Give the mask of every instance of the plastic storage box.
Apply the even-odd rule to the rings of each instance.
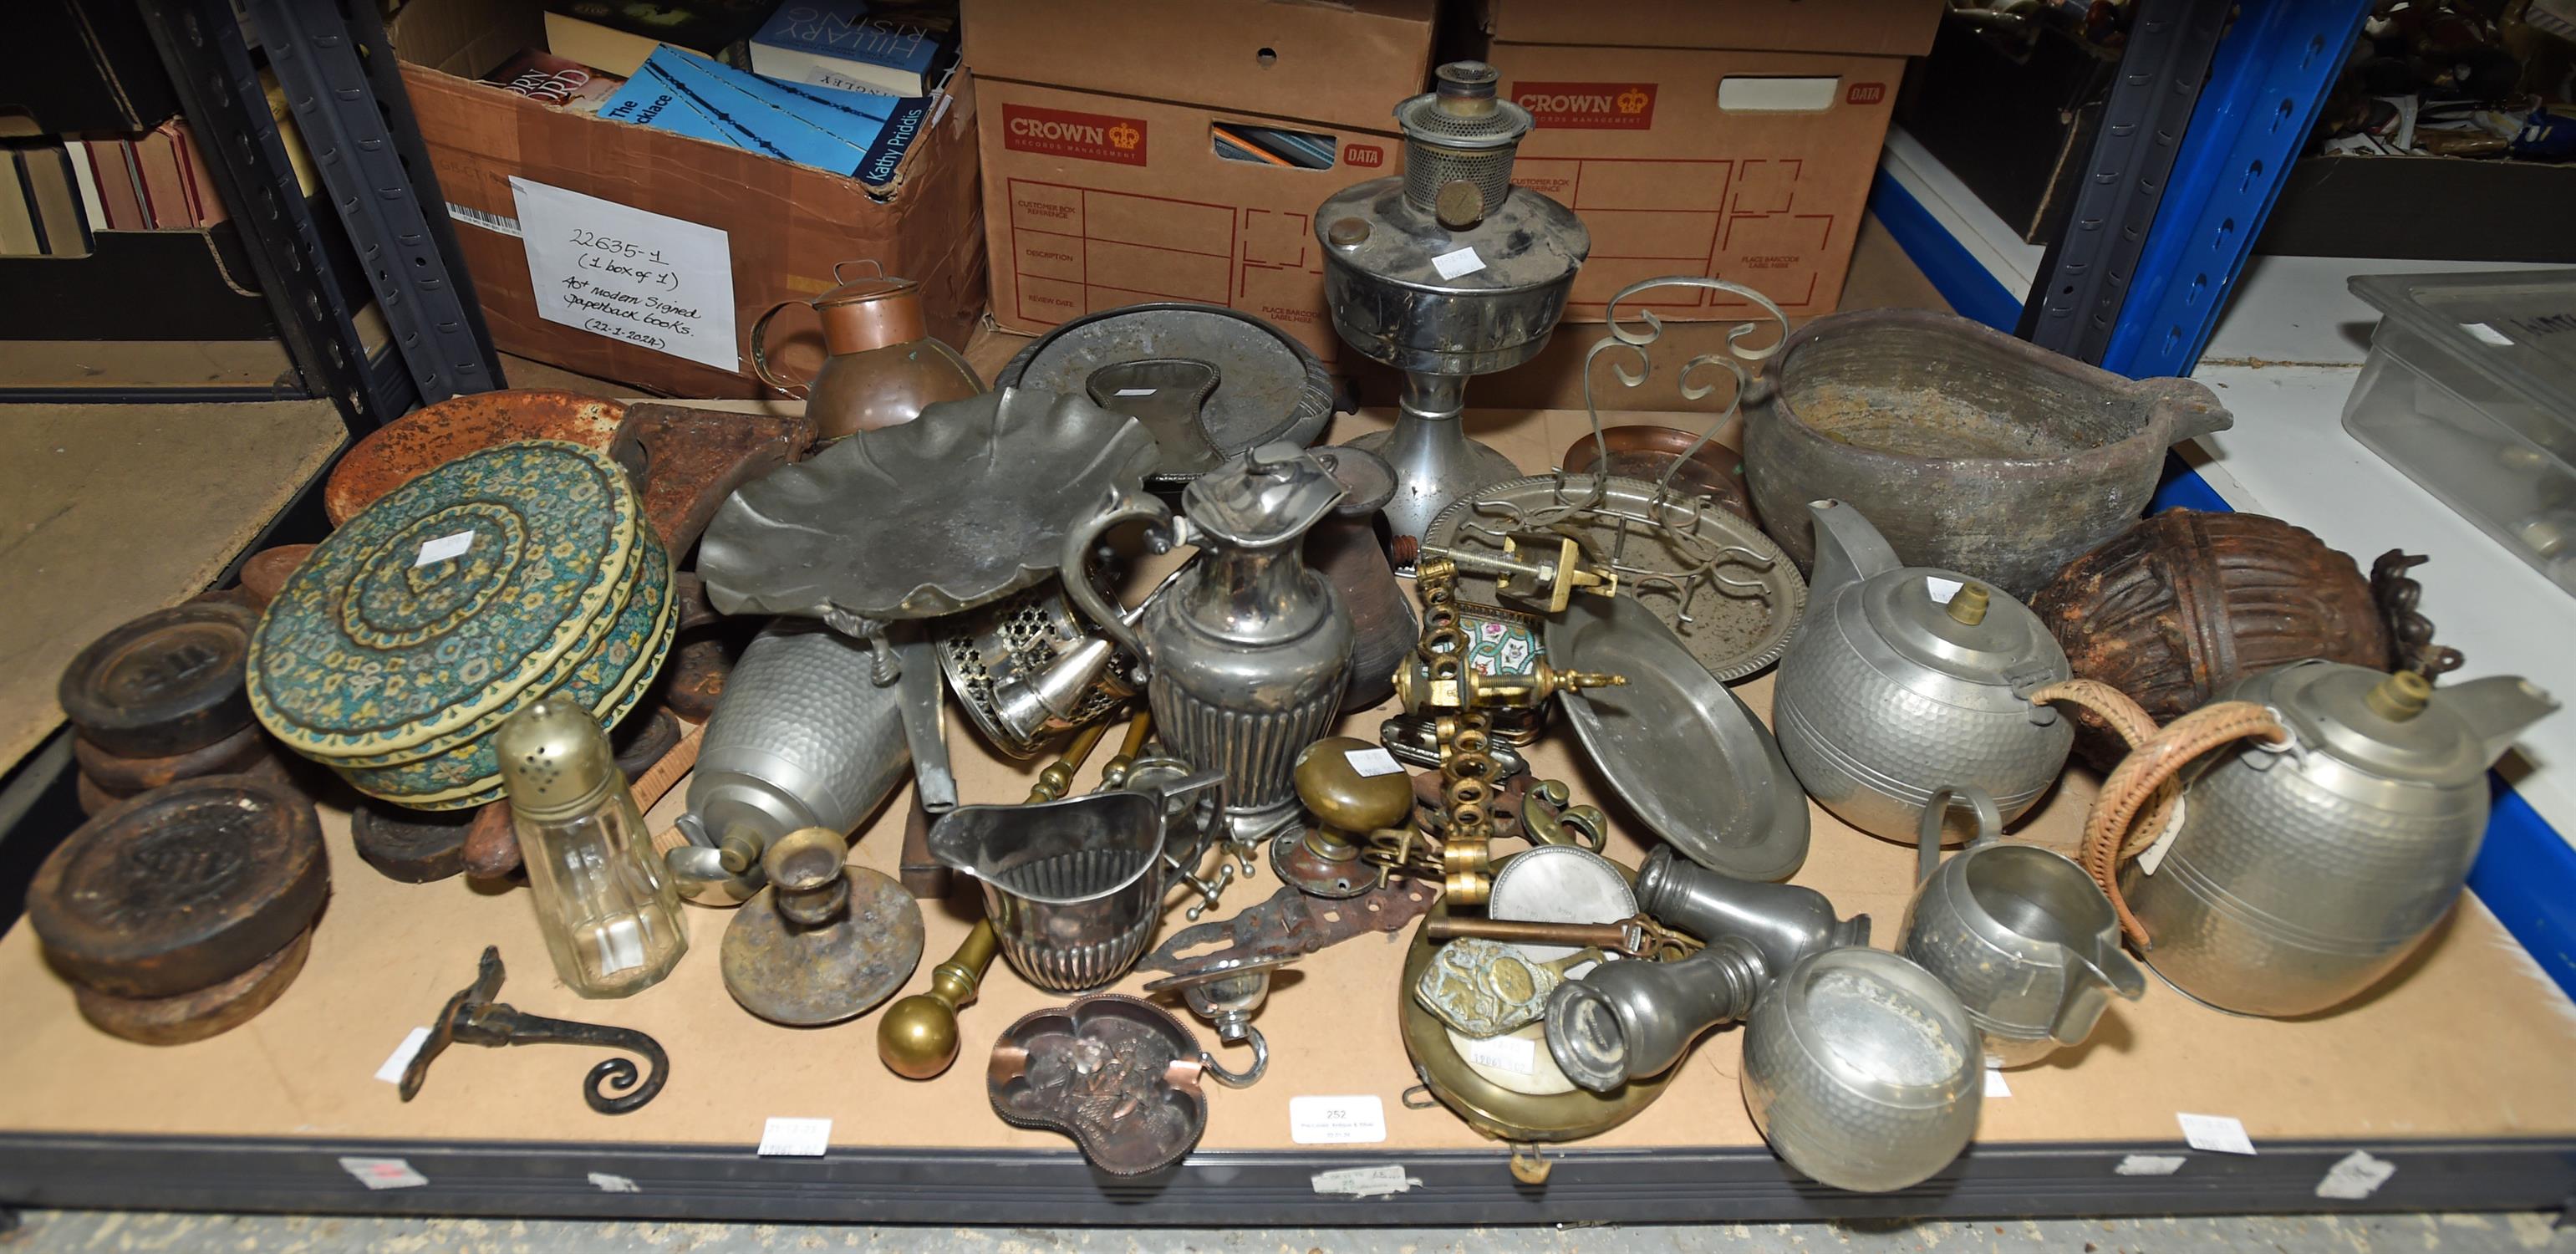
[[[2576,593],[2576,269],[2355,277],[2349,289],[2384,312],[2363,370],[2345,408],[2343,424],[2352,435],[2569,592]]]

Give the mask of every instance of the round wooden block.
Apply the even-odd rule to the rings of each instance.
[[[127,799],[126,796],[110,792],[84,772],[76,772],[75,786],[77,803],[84,816],[93,818]]]
[[[74,751],[81,773],[106,793],[121,798],[186,779],[247,771],[258,764],[268,751],[268,739],[254,723],[210,745],[178,754],[154,757],[137,757],[113,753],[80,734],[74,736]]]
[[[405,883],[428,883],[462,873],[467,835],[481,809],[436,812],[407,810],[391,804],[372,800],[359,804],[351,813],[351,838],[361,858],[388,878]]]
[[[100,749],[127,756],[163,758],[215,744],[251,725],[252,715],[245,688],[245,657],[258,613],[238,603],[198,601],[145,615],[108,632],[77,654],[60,679],[57,697],[68,718]]]
[[[523,864],[509,803],[504,800],[489,803],[475,810],[462,853],[464,869],[470,877],[480,880],[499,879],[519,870]]]
[[[276,1001],[294,981],[308,956],[312,930],[308,927],[284,948],[240,974],[205,989],[163,997],[135,998],[117,996],[74,984],[77,1008],[90,1023],[113,1036],[150,1045],[176,1045],[207,1039],[243,1024]]]
[[[241,588],[261,607],[273,600],[288,578],[316,546],[312,544],[297,544],[274,547],[257,553],[245,560],[238,573]]]
[[[312,922],[328,892],[328,867],[313,803],[282,782],[257,775],[230,775],[183,781],[120,802],[84,824],[43,862],[29,888],[26,913],[55,968],[77,983],[126,998],[160,998],[201,990],[240,974],[282,949]]]

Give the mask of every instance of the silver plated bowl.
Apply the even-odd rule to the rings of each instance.
[[[885,622],[931,618],[975,608],[1037,583],[1055,571],[1066,533],[1114,488],[1135,493],[1157,458],[1156,444],[1135,419],[1104,410],[1083,396],[1004,387],[974,398],[929,406],[915,422],[857,433],[739,489],[722,505],[703,537],[698,566],[713,606],[727,614],[781,614],[819,618],[852,635],[877,635]]]

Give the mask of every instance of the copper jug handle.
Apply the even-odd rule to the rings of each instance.
[[[773,371],[768,361],[766,350],[766,329],[777,313],[794,304],[809,303],[791,299],[774,305],[756,320],[749,337],[749,355],[756,375],[770,387],[799,399],[808,399],[811,381],[792,382],[783,378]]]

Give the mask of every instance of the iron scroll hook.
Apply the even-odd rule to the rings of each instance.
[[[591,1045],[632,1052],[645,1058],[650,1070],[640,1069],[632,1058],[618,1057],[597,1063],[585,1077],[583,1098],[592,1109],[604,1114],[627,1114],[650,1102],[663,1088],[670,1070],[666,1052],[654,1038],[640,1031],[531,1015],[494,999],[506,974],[496,946],[487,946],[481,957],[476,982],[448,999],[428,1038],[406,1066],[399,1088],[400,1099],[407,1102],[419,1092],[431,1062],[451,1044],[462,1043],[496,1047],[528,1043],[561,1043]]]

